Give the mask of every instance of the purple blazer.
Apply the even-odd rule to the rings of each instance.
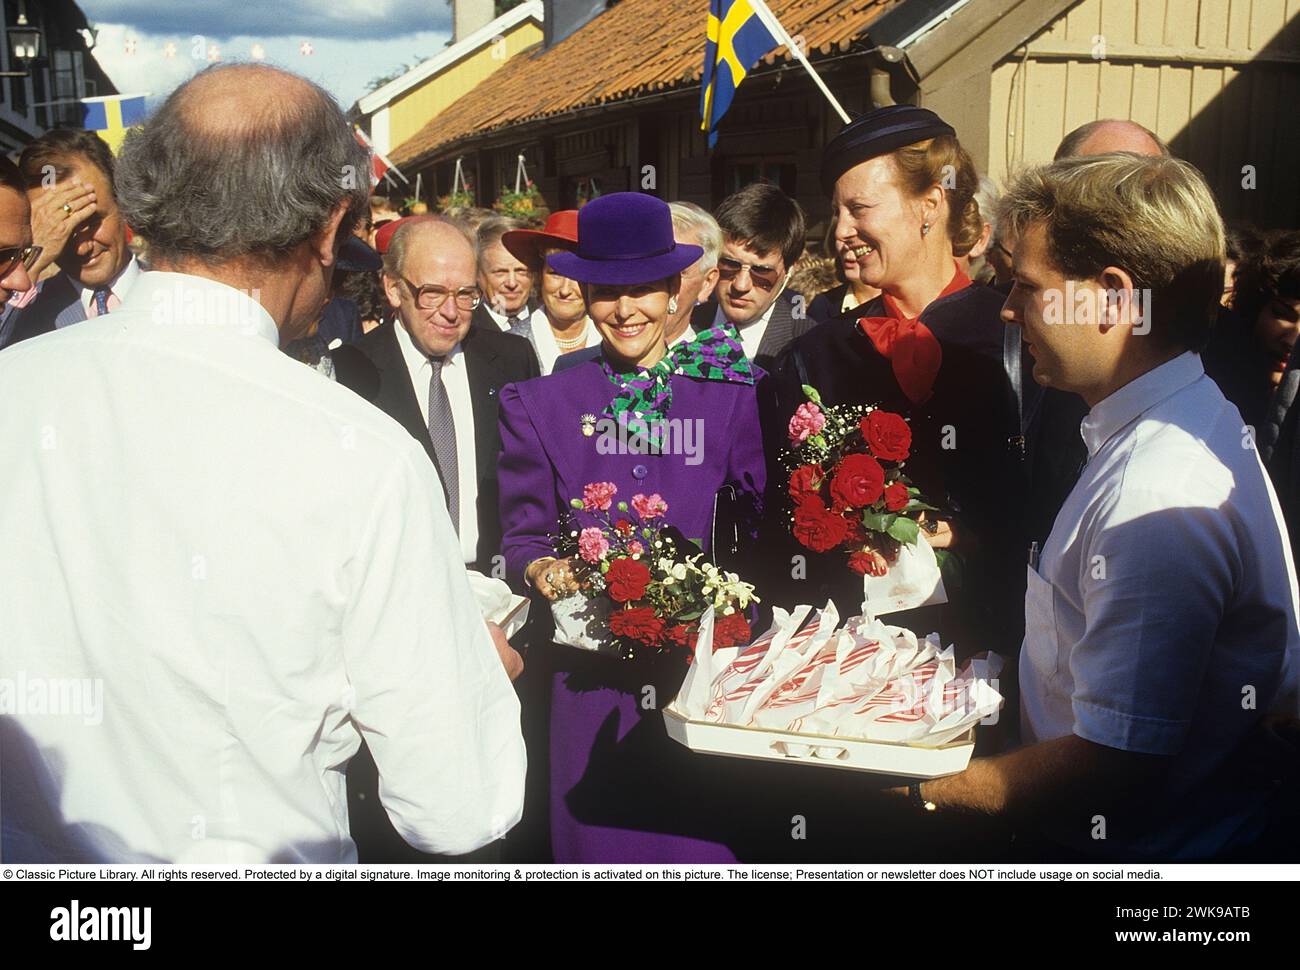
[[[508,580],[520,589],[525,566],[535,559],[554,554],[549,536],[572,498],[580,498],[586,483],[609,481],[618,486],[615,501],[629,501],[635,493],[659,493],[668,505],[667,522],[706,548],[711,530],[716,492],[730,484],[757,506],[765,485],[765,467],[755,386],[673,376],[673,402],[667,417],[691,424],[688,454],[600,453],[600,431],[589,437],[582,434],[582,416],[594,415],[599,422],[616,391],[597,359],[548,376],[503,386],[499,398],[502,448],[498,470],[503,547]],[[588,521],[580,511],[576,521]]]

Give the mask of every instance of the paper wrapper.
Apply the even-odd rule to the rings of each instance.
[[[922,535],[913,543],[901,546],[897,560],[892,563],[884,576],[864,575],[864,611],[879,616],[920,607],[946,603],[947,599],[938,563],[933,549]]]
[[[483,618],[501,626],[508,640],[522,628],[528,617],[529,601],[524,597],[512,593],[506,583],[473,570],[466,569],[467,577]]]
[[[759,728],[772,731],[937,746],[956,738],[998,710],[1003,701],[994,684],[1002,663],[996,655],[974,660],[958,673],[952,645],[943,650],[937,633],[920,640],[908,629],[886,625],[870,614],[851,618],[841,629],[834,605],[829,603],[805,624],[812,607],[802,605],[790,613],[775,607],[772,628],[747,648],[712,651],[712,612],[703,617],[695,657],[673,708],[688,720]],[[805,758],[821,750],[812,740],[806,745],[788,739],[780,742],[785,754]]]
[[[582,594],[576,593],[551,602],[551,608],[555,626],[555,642],[594,652],[615,654],[608,626],[608,620],[613,604],[607,597],[588,598]]]

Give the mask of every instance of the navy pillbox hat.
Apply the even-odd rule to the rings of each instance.
[[[843,173],[869,159],[887,154],[902,147],[942,135],[955,135],[955,130],[931,110],[908,105],[891,105],[870,111],[846,125],[828,144],[823,153],[821,176],[823,188],[828,196],[832,194],[835,183]]]

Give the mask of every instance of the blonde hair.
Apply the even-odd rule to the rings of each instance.
[[[1021,173],[1001,198],[997,219],[1001,232],[1018,238],[1030,224],[1044,224],[1050,257],[1069,279],[1095,279],[1107,265],[1122,268],[1133,277],[1135,288],[1150,290],[1150,332],[1195,351],[1204,346],[1222,293],[1226,250],[1224,227],[1213,196],[1201,173],[1187,162],[1167,156],[1139,156],[1127,152],[1065,158]]]
[[[954,136],[941,135],[896,150],[891,155],[903,187],[912,197],[920,197],[937,184],[943,188],[949,209],[947,230],[955,256],[966,256],[983,234],[983,219],[974,196],[979,187],[978,175],[972,159]]]

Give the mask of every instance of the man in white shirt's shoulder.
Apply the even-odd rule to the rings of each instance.
[[[1020,658],[1021,748],[1004,755],[974,760],[965,773],[911,787],[910,798],[934,811],[973,810],[1012,817],[1037,838],[1039,861],[1094,859],[1173,861],[1259,857],[1280,844],[1278,780],[1296,781],[1300,752],[1284,739],[1293,732],[1300,664],[1296,576],[1278,503],[1241,416],[1205,374],[1200,357],[1220,291],[1226,244],[1213,196],[1195,168],[1174,158],[1111,154],[1066,159],[1022,175],[1003,198],[1000,222],[1014,237],[1014,286],[1003,313],[1009,325],[1021,326],[1037,382],[1081,395],[1091,409],[1080,428],[1089,456],[1038,560],[1029,565],[1025,638]]]
[[[525,762],[516,695],[471,592],[436,473],[420,445],[398,424],[349,391],[287,357],[277,347],[309,330],[327,296],[337,250],[367,205],[367,182],[339,175],[367,171],[367,159],[330,95],[302,78],[259,64],[212,68],[183,85],[125,142],[117,167],[118,198],[128,219],[150,242],[154,272],[142,275],[119,307],[107,316],[36,337],[0,354],[0,383],[25,406],[0,410],[0,533],[6,537],[0,564],[0,698],[6,699],[0,722],[0,856],[9,862],[354,862],[343,774],[364,737],[379,768],[381,801],[404,840],[425,852],[463,854],[502,836],[520,818]]]

